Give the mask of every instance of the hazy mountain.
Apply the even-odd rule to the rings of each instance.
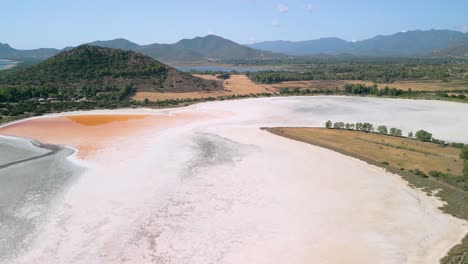
[[[417,30],[415,31],[400,32],[395,34],[384,36],[377,36],[370,39],[354,42],[350,42],[335,38],[324,38],[315,40],[294,42],[284,41],[272,41],[264,42],[248,45],[250,47],[258,49],[297,55],[299,54],[304,55],[327,53],[328,54],[349,54],[361,56],[410,56],[428,54],[440,50],[454,47],[467,45],[468,34],[457,31],[445,30],[431,30],[425,31]]]
[[[197,61],[216,60],[239,59],[257,59],[280,58],[284,58],[288,56],[267,51],[256,50],[236,43],[232,41],[213,35],[209,35],[204,37],[198,37],[191,39],[185,39],[173,44],[158,44],[140,45],[122,38],[105,41],[98,41],[87,43],[87,45],[135,51],[145,54],[155,59],[172,62],[179,61]],[[7,44],[0,44],[0,58],[9,59],[27,58],[31,57],[38,58],[47,58],[57,54],[61,50],[51,49],[23,50],[16,50],[12,48]],[[67,47],[62,50],[70,50],[74,47]]]
[[[276,54],[272,52],[258,50],[244,46],[230,40],[225,39],[221,37],[213,35],[209,35],[204,37],[198,37],[191,39],[183,39],[173,45],[189,50],[194,51],[202,55],[203,57],[211,59],[255,59],[278,58],[283,58],[287,56],[280,54]]]
[[[86,45],[82,45],[76,48],[62,52],[40,63],[25,69],[10,72],[0,75],[0,84],[21,85],[33,85],[40,86],[45,85],[69,88],[95,85],[120,87],[131,84],[141,91],[152,91],[159,90],[171,92],[181,92],[223,89],[220,82],[206,80],[184,73],[137,52]]]
[[[200,61],[204,60],[204,56],[198,52],[171,44],[152,44],[148,45],[142,46],[136,50],[153,58],[164,61]]]
[[[468,58],[468,43],[466,43],[464,44],[455,46],[450,48],[439,50],[430,54],[430,56],[439,57],[464,57]]]
[[[224,38],[212,35],[190,39],[184,39],[172,44],[157,44],[141,45],[122,38],[111,40],[90,42],[89,45],[135,51],[145,54],[155,59],[170,62],[176,62],[241,59],[279,59],[288,58],[292,55],[345,54],[359,56],[416,56],[421,55],[454,56],[453,54],[462,52],[468,44],[468,33],[448,30],[431,30],[425,31],[417,30],[415,31],[402,32],[385,36],[377,36],[366,40],[351,42],[336,38],[324,38],[313,40],[295,42],[289,41],[268,41],[245,46]],[[0,58],[9,59],[25,59],[29,58],[44,59],[57,54],[60,50],[52,49],[18,50],[11,47],[7,44],[0,44]],[[74,47],[67,47],[62,50],[69,50]],[[438,52],[445,50],[448,52]]]
[[[0,58],[5,59],[44,59],[52,56],[60,52],[60,50],[48,48],[44,48],[29,50],[18,50],[11,47],[7,44],[4,44],[0,43]]]
[[[249,47],[257,49],[278,52],[288,54],[296,55],[317,54],[324,54],[328,53],[331,54],[342,53],[342,51],[347,49],[351,47],[352,43],[338,38],[321,38],[316,40],[300,41],[296,42],[288,41],[269,41],[248,45]]]
[[[448,48],[461,44],[466,41],[468,35],[461,32],[448,30],[431,30],[425,31],[417,30],[415,31],[400,32],[392,35],[384,36],[377,36],[367,40],[355,42],[350,52],[350,53],[359,55],[378,56],[382,55],[389,56],[397,56],[420,55],[431,53],[437,50]]]
[[[141,46],[137,44],[128,40],[121,38],[105,41],[96,41],[89,43],[86,44],[90,45],[104,47],[117,49],[128,50],[135,50],[137,49]]]

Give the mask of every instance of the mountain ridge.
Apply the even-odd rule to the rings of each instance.
[[[355,56],[445,56],[466,57],[465,48],[468,44],[468,33],[449,30],[413,30],[415,31],[400,32],[389,35],[378,35],[369,39],[353,42],[334,37],[321,38],[312,40],[298,41],[267,41],[246,45],[242,45],[230,40],[214,35],[210,35],[188,39],[183,39],[171,44],[161,44],[157,43],[141,45],[123,38],[108,40],[100,40],[88,43],[90,45],[136,51],[149,56],[157,60],[168,62],[193,62],[214,61],[238,59],[284,59],[307,55],[322,55],[326,54],[337,55],[345,54]],[[26,50],[13,49],[10,45],[0,43],[0,58],[7,59],[46,59],[62,51],[71,49],[74,47],[67,47],[61,50],[49,48]],[[439,52],[444,50],[452,50],[448,52]]]
[[[338,54],[351,54],[357,56],[414,56],[432,54],[438,50],[447,49],[458,46],[468,45],[468,33],[450,30],[412,30],[414,31],[399,32],[389,35],[378,35],[369,39],[358,41],[348,41],[337,38],[322,38],[318,39],[293,42],[280,40],[255,43],[246,46],[258,49],[276,52],[281,52],[292,55]]]

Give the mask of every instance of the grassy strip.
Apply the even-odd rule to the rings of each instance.
[[[402,149],[410,151],[417,152],[422,154],[436,156],[440,156],[440,155],[430,152],[426,151],[423,151],[415,148],[407,147],[402,146],[393,144],[385,143],[377,141],[371,140],[366,139],[358,137],[355,137],[355,139],[370,143],[378,144],[384,146],[400,149]]]

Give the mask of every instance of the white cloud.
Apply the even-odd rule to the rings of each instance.
[[[275,27],[280,27],[281,24],[280,23],[278,20],[273,20],[272,22],[272,26]]]
[[[280,4],[277,5],[277,8],[279,12],[284,13],[288,12],[289,9],[288,6],[285,5],[280,3]]]
[[[312,12],[312,4],[306,4],[305,7],[305,11],[310,12]]]

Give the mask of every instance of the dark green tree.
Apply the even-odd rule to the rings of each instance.
[[[387,134],[388,132],[387,127],[383,125],[381,125],[377,127],[377,132],[381,134]]]
[[[417,131],[415,135],[417,139],[424,142],[428,142],[431,141],[432,137],[432,134],[424,130],[421,130]]]

